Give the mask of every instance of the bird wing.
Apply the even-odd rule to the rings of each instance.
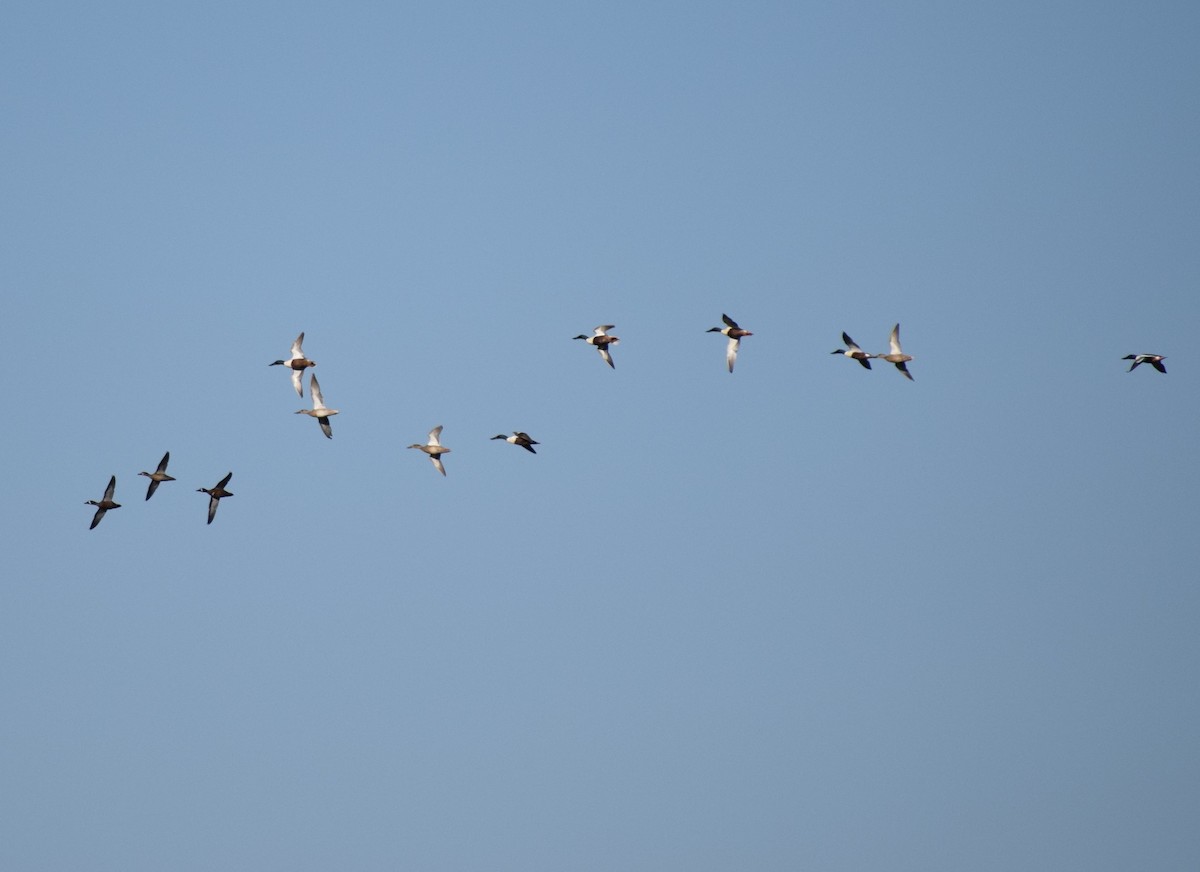
[[[101,507],[102,508],[98,508],[88,529],[94,529],[99,523],[104,516],[107,510]]]
[[[890,350],[892,354],[902,354],[902,351],[899,336],[899,326],[898,322],[893,328],[889,337]]]
[[[740,340],[736,338],[730,338],[727,344],[727,351],[726,355],[728,371],[732,374],[738,351]]]
[[[291,378],[295,389],[298,395],[299,396],[303,397],[303,370],[291,369]]]
[[[722,318],[723,322],[730,328],[739,329],[738,324],[732,319],[727,315],[723,313]]]
[[[611,368],[615,369],[615,365],[610,353],[605,345],[597,345],[597,350],[602,358]]]
[[[210,500],[207,517],[207,523],[211,524],[216,514],[219,503],[219,498],[210,495]]]
[[[313,406],[314,410],[324,408],[323,396],[316,376],[313,374],[310,378],[310,395],[313,401]]]
[[[615,325],[611,324],[597,326],[593,331],[594,335],[599,336],[606,335],[607,330],[615,329]]]
[[[169,462],[170,455],[168,450],[164,455],[157,467],[156,472],[161,473],[166,471]]]
[[[437,470],[444,476],[446,475],[446,471],[442,462],[438,455],[430,455],[431,461]]]
[[[149,500],[154,493],[158,487],[160,483],[158,480],[151,478],[146,495],[145,499]]]
[[[298,359],[303,357],[302,346],[305,334],[301,332],[293,343],[291,350],[291,359]]]
[[[443,425],[438,425],[429,432],[428,437],[428,445],[435,446],[439,446],[441,445],[439,437],[443,429]]]
[[[842,332],[842,336],[844,343],[849,351],[861,350],[861,348],[850,338],[846,332]]]
[[[322,416],[317,419],[325,436],[331,439],[332,435],[331,425],[330,425],[328,416]]]
[[[233,473],[229,472],[227,475],[220,480],[214,489],[223,489],[228,483],[231,479]]]
[[[103,501],[112,501],[115,489],[115,475],[110,478],[110,479],[103,496]]]

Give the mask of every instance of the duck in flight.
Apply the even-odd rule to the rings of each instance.
[[[842,336],[846,349],[835,349],[831,354],[839,354],[857,361],[865,368],[871,370],[870,361],[872,355],[865,352],[850,338],[846,332],[842,332]]]
[[[1126,355],[1122,360],[1131,360],[1133,362],[1127,371],[1132,372],[1135,368],[1144,363],[1151,365],[1160,372],[1165,374],[1167,372],[1162,362],[1166,358],[1163,355],[1151,354]]]
[[[281,365],[291,369],[292,381],[297,394],[302,397],[303,393],[302,373],[305,368],[316,366],[315,362],[304,357],[302,346],[305,335],[302,331],[292,345],[290,358],[286,360],[277,360],[271,363],[270,366]]]
[[[165,472],[170,458],[169,450],[164,455],[157,467],[156,471],[152,473],[141,471],[139,475],[148,477],[150,481],[145,498],[148,501],[163,481],[172,481],[176,480]]]
[[[86,505],[92,505],[97,507],[97,510],[90,525],[89,529],[94,529],[100,522],[108,510],[122,507],[118,503],[114,502],[113,499],[115,488],[115,474],[110,479],[103,496],[100,501],[90,500],[85,502]]]
[[[893,363],[904,376],[910,380],[914,380],[907,368],[906,363],[912,360],[912,356],[903,353],[899,337],[899,326],[898,322],[893,328],[889,336],[890,353],[873,355],[878,359]]]
[[[596,326],[591,336],[581,334],[572,338],[576,340],[582,340],[596,348],[602,358],[611,368],[615,369],[615,365],[609,351],[609,346],[619,344],[619,337],[607,335],[607,331],[615,328],[614,324]]]
[[[428,455],[435,468],[445,477],[446,472],[440,456],[452,450],[441,445],[440,438],[443,426],[439,424],[429,432],[427,444],[411,444],[408,448],[417,449]]]
[[[329,418],[339,413],[339,410],[327,408],[323,401],[323,396],[315,374],[310,376],[310,394],[314,408],[297,410],[294,414],[305,414],[317,419],[322,431],[327,438],[333,438]]]
[[[740,328],[737,323],[726,314],[722,314],[722,319],[726,326],[722,328],[714,327],[705,332],[715,332],[720,333],[728,337],[726,357],[728,371],[732,374],[740,344],[740,340],[744,337],[754,335],[751,331]]]
[[[220,499],[235,495],[225,489],[232,476],[232,472],[228,472],[226,476],[221,479],[214,488],[210,489],[201,488],[196,491],[205,493],[210,496],[210,500],[208,510],[207,523],[211,524],[215,517]]]
[[[531,453],[537,453],[532,446],[540,443],[534,440],[525,433],[515,430],[512,436],[506,436],[501,434],[491,437],[492,440],[503,440],[511,444],[517,445],[525,449]]]

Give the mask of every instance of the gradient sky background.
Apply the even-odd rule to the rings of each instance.
[[[2,300],[6,397],[0,647],[0,866],[6,870],[1131,870],[1195,870],[1200,856],[1197,533],[1200,282],[1200,7],[1193,3],[45,3],[9,3],[0,14]],[[278,367],[299,330],[336,418],[326,441]],[[915,382],[830,355],[844,331],[875,352],[898,320]],[[450,448],[445,479],[410,445],[439,423]],[[616,371],[571,336],[614,322]],[[723,311],[751,330],[732,377],[724,369]],[[143,477],[169,449],[176,478],[146,503]],[[121,507],[90,532],[91,507],[114,472]],[[205,488],[232,469],[231,497],[207,528]],[[518,428],[542,442],[537,457],[487,437]],[[1168,376],[1119,360],[1143,350],[1167,355]]]

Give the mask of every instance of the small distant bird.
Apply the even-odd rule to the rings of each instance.
[[[294,414],[305,414],[317,419],[326,438],[332,438],[331,426],[329,422],[329,417],[338,414],[338,410],[325,407],[320,387],[315,374],[310,377],[310,394],[314,408],[297,410]]]
[[[226,490],[225,486],[230,480],[233,472],[229,472],[212,489],[201,488],[196,491],[205,493],[210,496],[210,500],[208,510],[207,523],[210,525],[215,517],[220,500],[226,497],[230,497],[235,494]]]
[[[408,448],[417,449],[427,454],[436,469],[445,477],[446,471],[439,455],[450,453],[451,449],[442,446],[439,439],[443,426],[439,424],[429,432],[427,444],[411,444]]]
[[[506,436],[501,434],[491,437],[492,440],[503,440],[511,444],[517,445],[525,449],[531,453],[537,453],[532,446],[540,443],[532,439],[525,432],[515,431],[512,436]]]
[[[289,368],[292,372],[292,381],[297,394],[302,397],[303,393],[302,375],[304,368],[316,366],[315,362],[304,357],[302,347],[305,334],[302,331],[292,345],[290,358],[286,360],[276,360],[269,365],[282,365]]]
[[[873,355],[874,357],[894,364],[899,371],[909,380],[913,380],[913,376],[909,373],[905,362],[913,360],[912,356],[903,353],[899,338],[899,326],[898,322],[893,328],[889,337],[890,353]]]
[[[614,329],[615,325],[610,324],[597,326],[593,331],[593,335],[589,336],[581,334],[572,338],[576,340],[583,340],[597,349],[602,358],[611,368],[615,369],[615,365],[609,352],[608,347],[619,343],[619,337],[608,335],[606,331]]]
[[[732,374],[741,338],[753,335],[750,331],[742,329],[727,314],[722,314],[722,319],[726,326],[722,328],[710,328],[707,332],[718,332],[728,337],[726,356],[728,371]]]
[[[1127,371],[1132,372],[1135,368],[1144,363],[1149,364],[1160,372],[1165,374],[1167,372],[1162,362],[1166,357],[1162,355],[1152,354],[1139,354],[1135,355],[1128,355],[1122,358],[1124,360],[1132,360],[1133,362]]]
[[[156,490],[161,482],[176,480],[171,476],[167,475],[165,471],[169,462],[170,456],[169,451],[164,454],[157,467],[156,471],[152,473],[144,472],[139,472],[139,475],[148,477],[150,481],[145,499],[149,500]]]
[[[842,337],[846,348],[833,350],[830,354],[839,354],[857,361],[865,368],[869,370],[871,369],[870,361],[871,355],[865,352],[850,338],[846,332],[842,332]]]
[[[100,501],[90,500],[85,502],[86,505],[92,505],[97,507],[97,510],[90,525],[89,529],[94,529],[100,522],[108,510],[122,507],[118,503],[114,502],[113,499],[115,488],[115,475],[111,477],[103,496]]]

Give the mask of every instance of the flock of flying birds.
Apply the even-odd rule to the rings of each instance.
[[[892,363],[903,376],[913,381],[906,364],[914,358],[901,350],[898,322],[889,334],[889,352],[885,354],[868,354],[843,331],[842,337],[845,347],[830,352],[858,361],[865,369],[871,370],[870,360],[877,359]],[[292,345],[290,358],[273,361],[270,366],[281,365],[290,370],[292,383],[298,395],[303,397],[303,370],[316,366],[315,362],[305,357],[302,348],[304,335],[302,331]],[[333,438],[329,419],[340,411],[326,407],[316,375],[310,373],[309,382],[312,409],[299,409],[295,414],[304,414],[316,419],[326,437]],[[751,331],[742,328],[726,314],[721,314],[725,327],[710,328],[707,332],[717,332],[727,337],[726,360],[728,371],[732,374],[742,338],[754,335]],[[609,348],[619,343],[619,338],[607,332],[616,326],[608,324],[595,327],[590,335],[582,334],[572,337],[594,347],[609,368],[616,368]],[[438,425],[429,432],[427,443],[407,446],[426,454],[436,469],[445,477],[446,471],[441,456],[452,451],[439,442],[443,426]],[[235,495],[225,488],[233,476],[230,471],[214,487],[196,489],[209,496],[207,523],[212,524],[221,499]],[[94,529],[109,510],[122,507],[113,500],[117,480],[113,475],[100,501],[89,500],[84,504],[95,506],[96,511],[89,528]],[[144,499],[149,500],[162,482],[176,480],[165,472],[171,457],[167,451],[153,473],[143,471],[138,474],[151,479]],[[1128,354],[1122,359],[1131,361],[1129,373],[1145,362],[1165,375],[1164,354]],[[533,446],[540,444],[526,433],[515,430],[510,437],[500,433],[491,440],[502,440],[536,454]]]

